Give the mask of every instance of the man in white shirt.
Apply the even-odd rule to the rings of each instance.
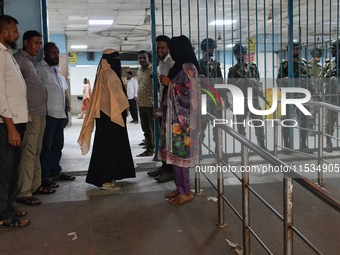
[[[160,35],[156,37],[157,51],[157,55],[159,60],[158,71],[158,78],[160,74],[164,75],[168,75],[169,71],[174,63],[170,55],[168,46],[170,41],[169,37],[165,35]],[[155,170],[147,172],[148,175],[155,178],[158,182],[164,183],[173,180],[173,174],[172,165],[165,163],[167,162],[162,162],[162,166]],[[161,108],[166,102],[167,88],[159,81],[159,102]],[[161,120],[158,122],[161,123]]]
[[[127,84],[127,97],[130,105],[129,110],[132,117],[132,121],[129,123],[133,123],[137,124],[138,122],[137,100],[138,85],[138,81],[137,80],[133,75],[131,71],[128,71],[126,77],[128,81]]]
[[[17,211],[13,209],[13,203],[15,199],[15,195],[17,179],[17,175],[21,151],[20,147],[28,120],[27,91],[25,81],[21,73],[20,68],[13,56],[9,47],[13,49],[17,48],[16,42],[20,36],[18,28],[18,21],[13,17],[6,15],[0,15],[0,107],[0,197],[0,228],[21,228],[30,225],[30,221],[19,218],[27,215],[27,211]]]
[[[46,124],[43,140],[40,159],[42,172],[42,186],[48,188],[57,188],[60,186],[51,179],[55,179],[59,178],[67,180],[73,180],[76,178],[67,174],[61,173],[60,161],[64,144],[64,134],[65,120],[67,117],[65,110],[67,102],[68,110],[70,110],[68,99],[68,87],[65,79],[59,72],[59,48],[53,43],[49,42],[44,45],[44,59],[37,63],[36,67],[48,92]]]

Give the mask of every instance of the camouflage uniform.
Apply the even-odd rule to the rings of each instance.
[[[222,72],[221,71],[220,67],[220,63],[215,60],[210,60],[201,59],[200,62],[200,74],[202,75],[200,79],[203,84],[207,84],[210,86],[215,87],[215,84],[223,84]],[[207,111],[211,114],[215,116],[217,118],[222,118],[222,108],[218,105],[216,106],[210,97],[207,97],[207,107],[208,107]],[[205,132],[206,129],[209,121],[205,118],[202,119],[201,128],[201,139],[203,140],[205,136],[204,132]],[[218,130],[215,126],[213,129],[213,139],[215,143],[217,140],[217,130]],[[222,93],[221,89],[216,90],[218,91],[219,95],[223,98],[226,96]]]
[[[262,92],[262,83],[259,82],[260,76],[255,62],[250,62],[249,64],[247,63],[243,66],[240,65],[240,63],[235,64],[234,66],[229,68],[227,84],[234,84],[240,79],[244,79],[244,84],[240,86],[240,88],[245,96],[244,107],[244,115],[235,115],[238,123],[243,123],[246,119],[249,114],[251,119],[259,119],[263,120],[263,115],[256,115],[250,112],[249,112],[247,100],[247,90],[250,85],[251,88],[250,82],[252,82],[256,88],[253,87],[253,100],[252,100],[254,108],[258,110],[262,110],[259,104],[259,97],[258,99],[259,92]],[[265,138],[264,131],[263,122],[258,121],[254,121],[253,124],[255,126],[255,133],[257,137],[258,142],[263,144]],[[242,124],[237,125],[238,132],[244,136],[246,136],[245,126]],[[250,79],[242,78],[242,77],[247,76]]]
[[[322,91],[322,75],[324,71],[322,66],[318,63],[314,61],[315,62],[309,62],[308,65],[308,72],[312,79],[314,84],[314,90],[315,94],[313,95],[315,99],[311,98],[310,102],[316,99],[320,96],[320,92]],[[309,110],[311,114],[311,116],[309,116],[309,128],[313,129],[314,121],[315,117],[317,113],[315,113],[315,107],[309,107]],[[316,49],[316,51],[315,53],[314,50],[311,51],[311,54],[314,58],[314,52],[316,57],[321,57],[322,53],[321,49]],[[313,135],[316,133],[310,133]]]
[[[206,53],[206,58],[202,58],[200,61],[200,67],[201,83],[206,84],[212,87],[215,87],[215,84],[223,84],[223,79],[221,70],[220,63],[215,60],[211,59],[208,53]],[[217,118],[222,118],[222,108],[218,105],[216,106],[210,97],[207,97],[207,102],[208,112],[213,115]],[[201,44],[201,50],[205,52],[208,43],[208,47],[212,47],[216,48],[216,44],[214,40],[210,38],[206,38],[208,39],[203,40]],[[203,140],[205,136],[204,133],[207,127],[209,121],[205,118],[202,118],[200,139]],[[222,98],[226,98],[226,90],[221,89],[217,89],[217,91]],[[214,126],[213,131],[213,138],[214,142],[217,142],[217,134],[218,128]]]
[[[293,62],[294,83],[294,87],[299,87],[307,89],[311,92],[312,96],[314,93],[313,82],[308,72],[308,67],[307,60],[303,58],[299,58],[298,62]],[[280,65],[278,74],[277,83],[278,87],[288,87],[288,80],[284,81],[283,82],[282,78],[288,77],[288,60],[283,59]],[[307,128],[308,116],[304,115],[299,109],[294,106],[293,113],[296,110],[299,126],[302,128]],[[290,127],[282,127],[282,133],[284,141],[284,146],[290,148],[291,146],[289,134],[290,132]],[[300,137],[301,139],[300,144],[300,148],[307,148],[306,142],[307,140],[307,130],[300,129]],[[286,116],[281,116],[281,119],[294,118],[291,114],[291,106],[287,104],[286,109]],[[295,98],[299,98],[299,95],[294,95]]]
[[[326,101],[330,104],[337,105],[339,106],[340,94],[340,89],[338,85],[339,83],[340,72],[340,68],[337,57],[331,60],[331,61],[325,75],[325,92],[326,98],[325,96]],[[326,116],[326,122],[325,133],[330,135],[332,136],[334,132],[334,126],[337,119],[337,112],[332,111],[328,110]]]

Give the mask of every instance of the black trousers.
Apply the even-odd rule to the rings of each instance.
[[[144,133],[145,140],[146,150],[150,152],[153,152],[154,148],[154,130],[153,111],[153,107],[141,107],[140,105],[139,110],[141,125],[141,127]]]
[[[20,161],[21,151],[20,147],[14,147],[8,143],[8,133],[5,124],[0,123],[0,220],[8,219],[8,218],[12,217],[13,205],[16,196],[17,174]],[[22,141],[26,126],[26,124],[15,124],[15,126],[20,135]]]
[[[130,107],[129,108],[130,113],[132,117],[133,121],[138,121],[138,115],[137,108],[137,104],[135,99],[128,99]]]

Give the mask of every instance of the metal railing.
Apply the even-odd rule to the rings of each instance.
[[[340,112],[340,107],[328,103],[315,101],[311,101],[304,104],[308,106],[317,107],[318,116],[317,129],[317,142],[318,140],[317,149],[318,153],[316,157],[312,154],[309,154],[298,151],[294,151],[296,152],[301,153],[310,157],[317,158],[317,166],[323,166],[325,161],[326,162],[331,165],[331,162],[325,159],[323,154],[324,150],[323,141],[323,136],[327,136],[339,141],[340,139],[334,136],[329,135],[324,133],[324,126],[329,124],[324,122],[324,110],[331,111]],[[280,148],[293,151],[292,149],[288,148],[278,145],[278,141],[277,137],[279,132],[278,131],[278,124],[276,120],[274,123],[274,135],[275,137],[273,141],[273,145],[274,149],[273,154],[276,158],[278,153],[278,148]],[[324,184],[323,171],[317,171],[318,175],[318,184],[323,187]],[[294,128],[299,128],[298,126]]]
[[[249,159],[248,150],[250,149],[273,166],[284,166],[288,171],[283,173],[284,191],[284,195],[283,216],[272,206],[257,192],[251,186],[249,180],[249,174],[246,170],[242,172],[242,178],[240,178],[234,173],[237,179],[242,182],[242,216],[234,207],[224,194],[224,186],[223,171],[218,172],[217,188],[212,182],[204,173],[202,173],[217,191],[218,197],[218,226],[225,226],[224,211],[224,202],[229,206],[236,215],[243,223],[243,254],[247,255],[251,254],[250,237],[253,236],[265,250],[269,254],[273,254],[265,243],[263,242],[250,225],[250,192],[254,195],[269,209],[283,222],[284,244],[284,254],[287,255],[293,254],[293,233],[297,234],[317,255],[323,253],[294,226],[293,217],[293,180],[338,212],[340,212],[340,201],[325,189],[299,174],[282,161],[256,145],[233,129],[224,124],[216,125],[219,129],[217,143],[218,143],[217,158],[218,165],[220,166],[224,163],[222,159],[222,141],[221,136],[223,131],[230,135],[242,144],[241,156],[242,155],[241,165],[245,167],[249,164]],[[200,172],[195,171],[195,189],[196,193],[200,193]],[[336,110],[340,110],[327,104],[314,102],[313,104],[330,109]],[[204,117],[213,122],[216,118],[212,115],[208,113]]]

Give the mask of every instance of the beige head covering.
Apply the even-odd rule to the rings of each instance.
[[[109,49],[105,49],[103,52],[103,54],[109,54],[113,53],[117,51],[116,49],[108,48]]]
[[[82,154],[85,155],[89,151],[92,132],[94,128],[94,121],[96,118],[100,118],[100,111],[101,111],[110,117],[111,121],[123,127],[125,126],[121,113],[129,107],[129,104],[126,95],[123,90],[120,78],[117,75],[111,68],[110,64],[103,57],[99,65],[98,65],[96,77],[89,105],[78,140],[78,143],[81,147]],[[102,54],[110,54],[116,51],[115,49],[106,49]]]

